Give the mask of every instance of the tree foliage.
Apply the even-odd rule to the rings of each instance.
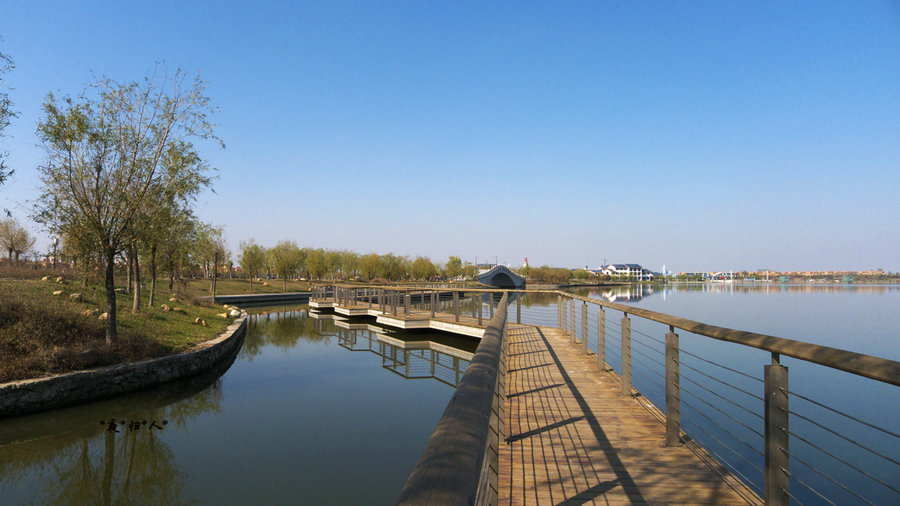
[[[187,143],[190,138],[216,138],[208,117],[214,110],[205,94],[205,85],[198,77],[190,81],[180,69],[171,75],[158,65],[142,82],[121,83],[107,78],[99,79],[77,98],[67,97],[58,100],[51,92],[44,103],[45,118],[38,123],[38,132],[47,151],[47,163],[39,168],[42,181],[41,195],[35,207],[35,219],[57,234],[81,234],[83,241],[102,253],[106,266],[107,318],[107,343],[112,344],[116,339],[114,262],[117,254],[133,244],[145,217],[153,215],[159,207],[170,204],[170,200],[158,197],[203,184],[197,176],[209,168],[197,163],[181,163],[174,159],[177,153],[193,158],[194,154]]]
[[[0,221],[0,246],[7,251],[9,263],[15,260],[17,263],[22,255],[28,253],[35,243],[35,238],[13,218],[8,218]]]
[[[9,126],[11,119],[17,117],[17,113],[12,110],[13,104],[9,96],[8,87],[5,82],[4,75],[16,68],[13,61],[7,54],[0,53],[0,138],[2,138],[4,129]],[[4,183],[8,177],[12,175],[13,171],[6,166],[5,161],[7,154],[4,150],[0,149],[0,186]]]

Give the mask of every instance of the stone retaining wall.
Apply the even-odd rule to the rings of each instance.
[[[247,316],[236,319],[219,337],[203,343],[189,351],[156,359],[79,371],[42,378],[9,382],[0,384],[0,418],[12,417],[101,399],[169,382],[203,373],[229,357],[233,359],[241,348],[247,328]]]

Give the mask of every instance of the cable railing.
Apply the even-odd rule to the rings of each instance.
[[[712,326],[639,308],[556,292],[557,298],[541,309],[526,308],[522,323],[558,327],[584,352],[598,355],[598,368],[614,371],[622,380],[623,394],[646,398],[664,414],[667,427],[666,445],[699,443],[698,451],[707,452],[771,504],[803,503],[864,504],[900,504],[900,436],[896,431],[873,423],[824,402],[789,390],[785,358],[797,359],[799,373],[808,372],[804,362],[852,374],[894,386],[900,385],[900,366],[898,362],[792,340]],[[715,340],[723,346],[743,345],[758,350],[748,358],[709,352],[702,343]],[[860,429],[849,428],[849,423],[876,435],[864,443]],[[546,322],[548,312],[557,315],[555,324]],[[763,366],[763,374],[753,374],[751,367]],[[769,364],[760,363],[766,352],[772,358]],[[680,346],[678,331],[684,336]],[[814,415],[807,406],[818,409]]]
[[[511,322],[559,328],[573,345],[594,356],[599,370],[614,374],[622,384],[622,394],[645,404],[666,424],[665,446],[686,445],[702,456],[711,457],[769,504],[807,503],[860,504],[900,504],[900,435],[895,427],[873,422],[861,414],[804,391],[794,392],[788,384],[788,364],[799,382],[824,375],[831,381],[869,381],[865,384],[895,389],[900,383],[900,362],[807,343],[710,325],[631,306],[583,297],[560,291],[512,291],[505,317]],[[387,316],[429,311],[450,314],[481,326],[501,311],[495,302],[501,291],[445,288],[431,289],[394,287],[378,289],[336,287],[333,299],[345,304],[363,299]],[[321,298],[331,295],[323,288]]]

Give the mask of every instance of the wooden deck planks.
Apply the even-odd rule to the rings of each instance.
[[[759,504],[759,498],[743,489],[746,498],[740,495],[716,472],[686,447],[665,448],[665,427],[634,399],[621,397],[621,385],[615,376],[600,371],[593,356],[582,355],[580,346],[573,345],[555,329],[512,325],[509,334],[506,419],[507,444],[500,447],[500,504],[623,504],[627,503],[686,504]]]

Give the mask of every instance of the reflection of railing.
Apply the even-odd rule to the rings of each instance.
[[[398,504],[495,504],[497,499],[498,449],[502,431],[506,364],[506,328],[507,296],[503,295],[496,312],[489,323],[476,353],[401,494]]]
[[[409,379],[419,379],[432,378],[455,388],[468,365],[471,354],[462,351],[454,354],[432,349],[433,343],[420,341],[407,343],[382,336],[370,330],[343,329],[338,327],[337,332],[339,345],[351,351],[369,351],[382,357],[382,367]]]

